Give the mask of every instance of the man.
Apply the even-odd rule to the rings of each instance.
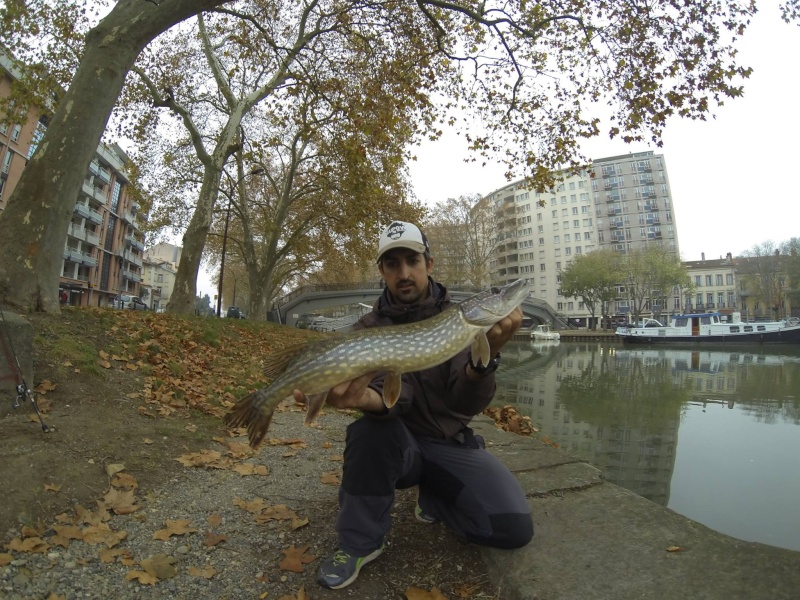
[[[458,535],[474,543],[503,548],[516,548],[526,545],[533,536],[533,523],[524,493],[511,473],[484,448],[483,440],[468,427],[469,421],[489,404],[495,391],[494,372],[499,364],[499,351],[521,325],[522,314],[519,308],[487,332],[492,358],[489,365],[474,364],[468,348],[438,367],[403,375],[400,399],[390,410],[382,401],[383,374],[369,374],[331,389],[326,402],[338,408],[357,408],[364,412],[364,417],[353,422],[347,429],[342,482],[339,495],[340,510],[336,523],[339,549],[321,564],[317,581],[326,588],[341,589],[355,581],[361,568],[383,553],[385,537],[391,526],[390,512],[395,490],[419,485],[416,518],[427,523],[442,522]],[[376,261],[386,287],[370,313],[361,318],[356,328],[391,325],[418,321],[436,315],[452,303],[446,289],[432,279],[433,263],[427,239],[418,226],[397,220],[381,233]],[[296,389],[295,396],[302,400],[302,392]]]

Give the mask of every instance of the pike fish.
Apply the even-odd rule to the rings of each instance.
[[[253,448],[258,446],[267,432],[275,407],[297,388],[309,396],[305,425],[312,423],[323,406],[328,392],[334,386],[372,372],[386,372],[383,393],[384,404],[391,409],[400,395],[402,374],[426,369],[439,365],[471,345],[473,360],[480,358],[481,364],[488,365],[490,349],[486,334],[493,325],[511,313],[527,296],[529,289],[527,281],[518,280],[501,288],[494,288],[476,294],[430,318],[414,323],[392,326],[369,328],[285,348],[265,360],[265,375],[275,378],[269,386],[253,393],[239,401],[224,418],[226,424],[232,427],[247,427],[249,442]]]

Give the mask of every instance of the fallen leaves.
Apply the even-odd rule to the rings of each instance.
[[[308,518],[301,518],[292,510],[283,504],[270,506],[266,506],[265,502],[263,498],[257,497],[250,501],[245,501],[240,498],[236,498],[233,503],[237,506],[255,515],[255,521],[260,524],[264,524],[270,521],[290,521],[290,526],[293,531],[309,524]]]
[[[529,417],[520,415],[515,407],[510,405],[500,407],[488,407],[482,413],[494,419],[497,426],[505,431],[514,433],[521,435],[530,436],[535,430]]]
[[[298,573],[302,573],[304,569],[304,565],[316,560],[317,556],[305,554],[310,545],[304,545],[298,549],[293,545],[288,548],[280,551],[286,556],[279,562],[279,569]]]
[[[448,600],[447,596],[441,593],[435,586],[429,591],[413,586],[411,586],[405,590],[404,594],[407,600]]]
[[[129,514],[140,509],[140,505],[135,504],[134,489],[119,489],[112,486],[98,502],[99,507],[109,509],[118,515]]]
[[[198,530],[190,525],[190,521],[185,519],[179,519],[177,520],[166,520],[165,524],[167,528],[156,531],[153,536],[154,539],[167,541],[173,535],[177,536],[197,532]]]
[[[321,479],[321,483],[329,485],[340,485],[340,479],[339,472],[335,471],[333,472],[326,472],[322,474]]]

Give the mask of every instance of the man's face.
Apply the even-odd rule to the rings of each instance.
[[[433,259],[431,258],[426,261],[424,255],[409,249],[398,248],[389,251],[384,254],[379,265],[379,270],[391,293],[398,301],[408,304],[415,303],[428,296],[428,277],[433,271]]]

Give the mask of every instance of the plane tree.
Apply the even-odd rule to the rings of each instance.
[[[229,162],[238,172],[236,188],[245,188],[245,159],[260,164],[270,188],[260,187],[269,201],[249,207],[246,194],[238,194],[235,212],[240,220],[240,255],[250,274],[250,315],[263,315],[273,292],[320,257],[310,249],[322,247],[321,238],[335,234],[339,248],[372,242],[375,235],[350,235],[365,226],[375,226],[381,211],[409,196],[402,176],[407,144],[427,117],[428,103],[417,91],[435,79],[427,43],[411,42],[401,31],[414,28],[414,12],[405,11],[377,20],[372,7],[328,12],[316,1],[277,13],[269,27],[255,23],[248,13],[229,11],[217,16],[198,15],[196,31],[188,28],[154,50],[146,68],[133,67],[143,83],[138,99],[132,87],[132,105],[152,102],[154,110],[165,109],[180,121],[176,141],[158,132],[169,126],[158,113],[139,108],[135,130],[140,144],[151,152],[160,145],[167,147],[157,164],[166,160],[199,166],[197,177],[185,180],[194,184],[200,179],[199,192],[190,207],[191,217],[183,237],[183,251],[169,310],[186,312],[185,299],[191,297],[220,191],[223,171]],[[354,25],[378,20],[382,25]],[[175,207],[171,202],[165,208],[171,214]],[[351,259],[361,254],[350,251]]]
[[[647,247],[631,250],[623,255],[620,262],[621,282],[624,285],[634,323],[639,321],[645,311],[650,311],[657,318],[664,309],[674,289],[685,285],[689,277],[677,254],[662,246],[652,245]]]
[[[458,283],[481,287],[489,283],[489,264],[492,254],[498,243],[493,230],[493,218],[490,204],[477,195],[452,198],[436,203],[431,209],[427,225],[430,229],[428,235],[431,240],[433,254],[437,262],[437,277],[446,283],[454,284]]]
[[[657,145],[669,118],[707,119],[724,100],[740,96],[751,70],[739,62],[735,47],[755,10],[755,4],[721,0],[687,0],[677,9],[671,0],[644,3],[571,0],[555,3],[432,0],[368,2],[361,0],[310,0],[297,4],[279,2],[226,2],[222,0],[120,0],[87,32],[76,51],[79,62],[66,92],[60,97],[48,129],[0,219],[0,299],[27,310],[59,311],[56,295],[60,258],[73,204],[94,151],[128,74],[145,46],[175,25],[202,12],[209,21],[242,13],[254,29],[278,23],[288,39],[304,27],[313,28],[322,20],[332,20],[336,27],[385,29],[388,22],[403,17],[415,26],[392,30],[393,39],[404,39],[440,60],[431,74],[429,61],[418,61],[419,87],[409,98],[423,111],[435,96],[438,120],[420,118],[420,133],[436,138],[444,125],[459,128],[476,161],[505,161],[510,176],[519,171],[531,177],[539,190],[550,185],[550,174],[559,167],[585,164],[579,150],[580,139],[604,135],[630,142],[652,140]],[[8,0],[0,17],[3,39],[35,38],[43,19],[53,14],[36,8],[64,4],[68,0]],[[197,262],[212,205],[199,206],[200,233],[186,250],[190,265]],[[289,22],[278,18],[285,10],[312,8],[308,20]],[[192,296],[191,265],[184,267],[178,297]],[[598,103],[606,103],[611,114],[609,123],[601,121]],[[161,102],[168,103],[179,91],[160,88]],[[794,17],[794,0],[784,3],[788,20]],[[293,45],[280,45],[281,59],[293,53]],[[226,39],[226,45],[242,31],[239,24]],[[232,143],[222,149],[230,153],[239,142],[233,134]]]
[[[406,194],[401,157],[405,147],[402,131],[392,134],[386,130],[392,126],[363,128],[357,124],[376,124],[395,111],[390,106],[398,96],[387,82],[386,73],[394,66],[358,59],[364,69],[372,71],[372,75],[362,74],[360,87],[325,86],[326,94],[311,89],[291,90],[260,109],[261,137],[252,141],[248,153],[236,153],[237,180],[242,181],[246,172],[245,155],[252,157],[263,171],[262,175],[249,178],[248,193],[236,196],[233,205],[235,226],[229,229],[228,242],[231,256],[246,268],[249,291],[249,314],[259,319],[264,318],[274,298],[282,288],[300,281],[307,273],[321,271],[331,264],[374,264],[374,244],[380,225],[394,218],[415,218],[423,211],[418,205],[405,201]],[[402,119],[395,124],[409,132]]]
[[[618,296],[617,290],[620,284],[622,274],[620,260],[621,255],[612,250],[598,250],[589,253],[576,256],[560,274],[560,281],[561,295],[581,300],[590,314],[591,329],[596,328],[597,322],[595,318],[598,307],[602,314],[602,309]]]

